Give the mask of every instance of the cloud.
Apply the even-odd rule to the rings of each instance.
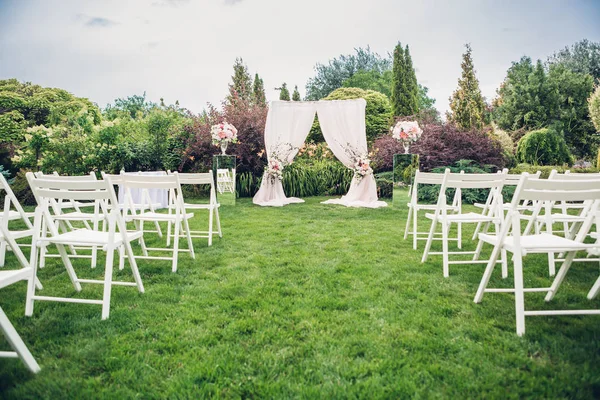
[[[241,2],[243,0],[224,0],[224,3],[227,5],[233,6],[234,5]]]
[[[156,48],[159,44],[159,42],[155,41],[150,41],[152,42],[147,42],[145,45],[146,47],[151,49]]]
[[[76,19],[84,20],[84,25],[90,27],[99,27],[104,28],[113,26],[118,24],[117,22],[103,17],[93,17],[82,14],[78,14]]]
[[[162,6],[177,7],[184,4],[189,2],[189,0],[159,0],[152,3],[153,6]]]

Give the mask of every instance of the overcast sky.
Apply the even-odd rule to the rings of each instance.
[[[380,54],[391,52],[398,41],[410,46],[418,81],[429,88],[439,110],[443,112],[448,108],[448,98],[456,87],[465,42],[471,42],[475,67],[484,96],[491,100],[511,63],[524,55],[545,60],[553,52],[584,38],[600,42],[600,0],[456,0],[450,1],[436,0],[157,0],[0,0],[0,79],[13,78],[46,86],[63,88],[79,96],[88,98],[103,107],[117,98],[146,92],[149,99],[157,102],[162,96],[168,104],[179,100],[180,104],[194,112],[201,112],[208,102],[218,105],[227,93],[235,57],[242,57],[253,76],[257,71],[264,81],[268,100],[278,99],[278,92],[273,89],[285,81],[291,89],[297,84],[303,97],[306,82],[314,73],[314,65],[367,45]]]

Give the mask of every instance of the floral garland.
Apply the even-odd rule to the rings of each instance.
[[[218,145],[224,142],[231,143],[237,143],[237,129],[232,125],[226,122],[225,122],[211,126],[211,130],[212,142],[214,145]]]
[[[298,152],[298,148],[293,146],[289,143],[281,143],[276,146],[272,150],[270,155],[268,158],[269,160],[265,168],[265,172],[269,180],[272,184],[283,179],[283,170],[288,164],[285,160],[289,159],[291,154],[294,154]]]

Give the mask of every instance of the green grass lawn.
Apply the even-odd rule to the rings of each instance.
[[[69,398],[310,398],[524,398],[600,398],[600,316],[532,317],[526,319],[526,336],[516,336],[513,297],[509,294],[487,294],[482,305],[472,302],[484,265],[451,266],[451,277],[444,280],[439,256],[421,265],[422,241],[418,252],[412,250],[411,243],[402,239],[407,209],[353,209],[320,203],[324,198],[308,198],[306,203],[277,208],[263,208],[252,205],[250,199],[238,199],[238,205],[221,208],[224,237],[207,248],[205,239],[195,239],[196,261],[181,253],[178,273],[171,273],[169,261],[138,261],[146,289],[145,295],[129,287],[114,287],[110,319],[100,320],[100,306],[37,302],[33,317],[24,317],[26,285],[22,282],[0,291],[0,306],[6,311],[43,370],[32,376],[19,360],[0,359],[0,398],[62,399]],[[575,264],[552,304],[560,308],[600,308],[600,300],[588,301],[584,297],[599,273],[598,264]],[[54,259],[40,274],[45,294],[87,297],[100,296],[100,287],[88,284],[76,295],[61,264]],[[544,256],[525,259],[525,284],[550,285]],[[84,260],[76,260],[76,269],[83,278],[102,275]],[[543,293],[526,294],[526,306],[544,308]],[[510,286],[512,275],[504,282],[496,272],[491,284]],[[116,274],[119,278],[131,279],[126,270]],[[8,266],[17,267],[11,254]],[[8,346],[2,337],[0,350]],[[193,221],[198,227],[204,218]]]

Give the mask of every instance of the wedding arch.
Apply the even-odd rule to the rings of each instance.
[[[352,100],[333,100],[310,102],[273,101],[270,105],[265,126],[265,148],[269,164],[277,168],[277,165],[290,165],[309,133],[316,113],[326,142],[334,155],[347,167],[354,170],[355,164],[361,156],[367,154],[367,145],[365,119],[366,100],[361,98]],[[378,200],[376,182],[373,174],[369,173],[361,178],[353,178],[348,193],[339,199],[333,199],[322,202],[328,204],[339,204],[351,207],[364,207],[375,208],[384,207],[388,204]],[[281,180],[273,177],[265,171],[260,188],[253,199],[253,203],[262,206],[283,206],[287,204],[304,202],[304,200],[293,197],[286,197]]]

